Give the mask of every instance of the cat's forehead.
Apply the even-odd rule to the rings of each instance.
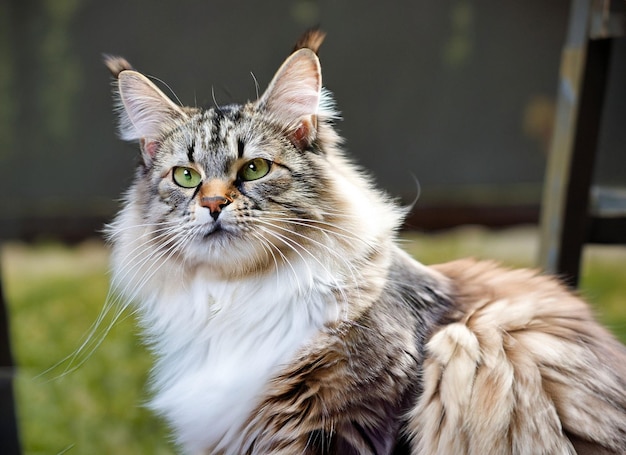
[[[231,140],[235,136],[242,136],[249,127],[249,114],[245,113],[245,106],[237,105],[230,105],[206,109],[192,108],[186,108],[187,117],[180,122],[162,137],[162,142],[168,142],[176,148],[181,146],[201,148],[205,150],[219,148]]]
[[[282,129],[273,123],[263,112],[259,111],[253,103],[241,105],[237,104],[215,107],[200,111],[189,121],[189,138],[194,141],[196,146],[200,146],[207,150],[212,150],[221,146],[239,143],[237,149],[241,149],[245,145],[247,149],[272,143],[279,139],[282,135]]]
[[[196,138],[208,143],[223,141],[227,139],[228,136],[238,132],[242,129],[249,119],[249,112],[245,113],[244,105],[229,105],[227,106],[222,106],[201,110],[198,115],[191,119],[191,127],[198,137]]]
[[[221,170],[225,172],[233,162],[243,158],[260,157],[272,159],[273,155],[268,150],[276,151],[280,142],[278,131],[267,122],[252,103],[241,105],[235,104],[204,109],[194,108],[186,108],[187,118],[166,134],[163,140],[166,146],[160,160],[161,166],[179,165],[187,161],[194,163],[206,169]]]

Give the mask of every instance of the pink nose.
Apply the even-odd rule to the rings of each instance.
[[[213,196],[211,197],[202,197],[200,201],[201,206],[208,208],[213,219],[217,220],[221,212],[221,210],[232,201],[223,196]]]

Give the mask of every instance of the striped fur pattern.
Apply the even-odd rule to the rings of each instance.
[[[587,305],[552,278],[527,270],[507,270],[488,262],[462,261],[426,268],[397,247],[394,236],[405,212],[373,185],[367,175],[345,157],[334,125],[337,115],[329,93],[322,88],[318,50],[324,34],[311,30],[301,39],[258,100],[241,105],[192,108],[176,105],[149,79],[120,57],[105,57],[114,79],[121,138],[139,143],[142,159],[121,211],[108,229],[112,248],[112,285],[125,307],[132,306],[157,359],[152,376],[152,408],[170,424],[182,454],[521,454],[626,453],[626,349],[595,322]]]

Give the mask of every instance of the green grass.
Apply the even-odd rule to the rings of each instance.
[[[84,364],[74,371],[66,373],[67,361],[45,374],[46,370],[73,353],[99,314],[108,291],[107,254],[101,243],[91,242],[72,248],[55,245],[40,245],[34,246],[8,245],[3,249],[2,264],[5,292],[10,308],[13,349],[19,367],[15,383],[20,430],[24,454],[170,454],[175,452],[169,443],[167,429],[141,405],[146,401],[145,385],[151,361],[150,354],[140,345],[132,318],[127,318],[116,324],[100,347],[93,352]]]
[[[43,375],[46,370],[74,352],[100,312],[108,290],[107,252],[101,243],[93,241],[74,247],[46,244],[32,245],[10,244],[3,246],[1,260],[5,292],[9,305],[13,350],[19,367],[15,383],[21,436],[25,454],[173,454],[174,450],[164,425],[141,405],[147,400],[145,386],[152,357],[140,343],[132,317],[128,317],[116,324],[102,343],[77,370],[64,373],[67,362]],[[425,263],[435,263],[466,256],[493,258],[514,266],[533,265],[536,255],[536,238],[534,229],[520,229],[492,232],[476,228],[464,228],[440,234],[430,235],[413,234],[403,236],[404,247]],[[582,292],[590,298],[600,317],[622,340],[626,338],[626,249],[593,247],[586,252]]]

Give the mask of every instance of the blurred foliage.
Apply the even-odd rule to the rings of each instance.
[[[84,2],[83,0],[44,0],[43,5],[43,23],[42,38],[39,44],[40,69],[41,75],[38,96],[41,108],[42,122],[48,137],[60,142],[67,142],[77,132],[73,130],[76,123],[75,110],[77,105],[83,79],[79,61],[73,49],[72,36],[72,22]]]
[[[547,154],[549,151],[554,127],[556,111],[556,100],[551,96],[538,94],[531,97],[528,101],[524,109],[522,122],[523,126],[523,130],[526,136],[535,140],[539,143],[542,151]]]
[[[26,245],[11,243],[2,248],[1,262],[6,295],[10,308],[13,348],[19,366],[16,384],[19,420],[25,454],[174,454],[167,428],[142,405],[147,399],[145,388],[152,357],[140,343],[135,326],[129,314],[115,325],[103,342],[76,370],[65,373],[66,362],[46,373],[47,369],[74,352],[99,314],[108,291],[107,251],[100,242],[93,241],[74,247],[66,247],[53,244]],[[466,256],[493,258],[514,266],[532,265],[536,255],[536,231],[532,229],[517,229],[495,232],[470,227],[439,234],[404,234],[401,241],[406,249],[425,263],[435,263]],[[626,270],[623,266],[626,252],[623,248],[603,249],[594,247],[586,254],[582,293],[593,301],[601,319],[626,342]]]
[[[446,67],[452,69],[457,69],[468,63],[472,57],[475,43],[474,34],[475,13],[474,8],[470,2],[466,0],[461,0],[454,3],[451,7],[450,12],[450,32],[445,43],[443,51],[443,61]]]

